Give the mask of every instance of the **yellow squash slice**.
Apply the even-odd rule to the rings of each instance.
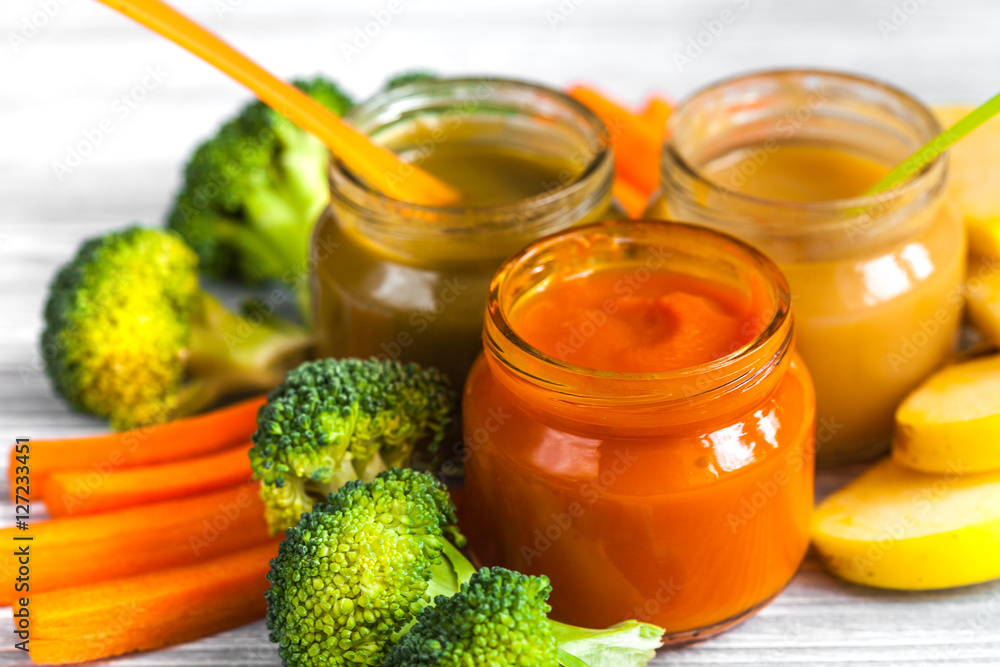
[[[905,399],[896,411],[896,430],[892,446],[893,458],[897,463],[919,471],[945,473],[957,471],[968,473],[1000,470],[1000,355],[994,355],[946,367],[931,376]]]
[[[970,321],[983,337],[994,343],[1000,343],[1000,256],[993,257],[975,257],[971,259],[967,270],[966,291],[966,306]]]
[[[882,588],[916,590],[962,586],[1000,577],[1000,473],[931,475],[907,469],[887,458],[820,504],[813,517],[812,539],[824,565],[831,573],[855,583]]]

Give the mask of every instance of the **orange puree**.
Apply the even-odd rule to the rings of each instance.
[[[603,270],[555,283],[520,300],[510,315],[512,325],[521,338],[539,350],[562,361],[592,369],[631,373],[665,371],[706,363],[724,356],[748,343],[760,331],[748,320],[749,308],[741,294],[724,285],[672,272],[646,273],[648,279],[640,282],[633,269],[620,268]]]
[[[600,628],[631,618],[654,622],[667,630],[669,643],[713,635],[759,609],[791,580],[806,552],[813,491],[814,392],[808,373],[793,351],[788,289],[774,265],[753,250],[715,232],[675,223],[614,222],[578,228],[535,244],[500,269],[491,289],[482,354],[470,370],[462,400],[466,474],[461,520],[475,562],[549,576],[554,588],[550,599],[556,620]]]

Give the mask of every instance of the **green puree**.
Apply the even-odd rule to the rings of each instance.
[[[422,159],[414,161],[423,169],[461,192],[464,205],[483,207],[507,204],[529,198],[557,188],[565,180],[575,180],[581,168],[571,162],[514,148],[488,144],[467,142],[456,143],[446,142],[438,145]]]
[[[462,192],[465,211],[452,212],[441,220],[439,235],[435,214],[429,220],[400,217],[398,239],[391,225],[378,224],[379,234],[374,237],[362,211],[334,206],[318,223],[313,249],[332,248],[332,252],[317,256],[314,282],[318,351],[322,356],[397,359],[435,367],[447,374],[455,388],[461,389],[466,375],[481,348],[481,334],[489,282],[502,261],[535,238],[518,227],[539,210],[521,202],[578,179],[585,165],[574,160],[573,147],[558,143],[559,139],[511,125],[510,119],[490,113],[483,118],[473,114],[463,122],[449,125],[444,119],[435,129],[419,121],[376,135],[381,143]],[[566,224],[596,220],[605,210],[577,212]],[[500,205],[515,205],[506,229],[507,220],[485,210]],[[432,238],[412,239],[414,225],[429,229]],[[457,233],[456,228],[476,231]]]

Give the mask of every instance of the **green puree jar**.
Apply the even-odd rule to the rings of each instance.
[[[524,82],[484,78],[419,81],[384,92],[355,107],[347,118],[353,125],[393,151],[461,191],[464,200],[452,207],[420,206],[392,199],[369,187],[335,158],[329,168],[331,203],[318,222],[312,244],[314,311],[320,356],[394,359],[440,368],[460,388],[480,349],[487,291],[492,276],[507,257],[542,236],[605,217],[610,205],[613,161],[603,124],[587,109],[561,92]]]

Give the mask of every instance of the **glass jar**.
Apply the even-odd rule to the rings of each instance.
[[[356,127],[415,163],[458,143],[473,150],[506,149],[572,166],[539,185],[537,197],[482,206],[428,207],[395,200],[369,188],[334,158],[329,171],[331,202],[317,224],[312,243],[313,289],[318,348],[320,356],[396,359],[440,368],[458,388],[481,347],[481,329],[489,280],[503,260],[536,238],[581,223],[601,219],[609,207],[614,164],[602,123],[585,107],[558,91],[518,81],[484,78],[423,81],[391,89],[355,107],[346,118]]]
[[[484,333],[484,350],[468,376],[463,399],[466,478],[461,516],[474,560],[480,565],[498,565],[551,578],[553,614],[559,621],[600,628],[632,617],[665,627],[669,643],[708,637],[742,620],[767,603],[792,578],[806,552],[813,495],[814,396],[809,374],[793,352],[793,327],[786,282],[772,262],[739,240],[704,228],[667,222],[621,221],[584,226],[538,241],[506,262],[491,283]],[[552,358],[524,341],[509,315],[524,297],[559,280],[581,279],[608,268],[625,270],[640,283],[659,270],[724,286],[754,299],[753,316],[744,323],[760,332],[749,342],[710,362],[666,372],[622,373],[592,370]],[[599,339],[610,331],[597,318],[593,327],[580,326],[580,334]]]
[[[907,393],[943,362],[953,348],[960,321],[965,244],[961,219],[943,196],[947,170],[946,157],[940,157],[903,184],[883,193],[817,201],[788,201],[748,195],[745,187],[789,146],[826,147],[889,170],[941,131],[931,112],[916,99],[899,90],[867,78],[827,71],[781,70],[746,75],[718,83],[694,94],[677,108],[669,120],[669,140],[662,151],[662,196],[651,205],[648,215],[693,222],[732,234],[757,246],[777,262],[790,283],[797,321],[797,346],[816,384],[819,433],[816,460],[829,464],[865,460],[887,450],[895,409]],[[791,181],[854,176],[850,169],[830,170],[805,165],[797,173],[781,174]],[[707,166],[738,154],[742,161],[722,181],[706,176]]]

